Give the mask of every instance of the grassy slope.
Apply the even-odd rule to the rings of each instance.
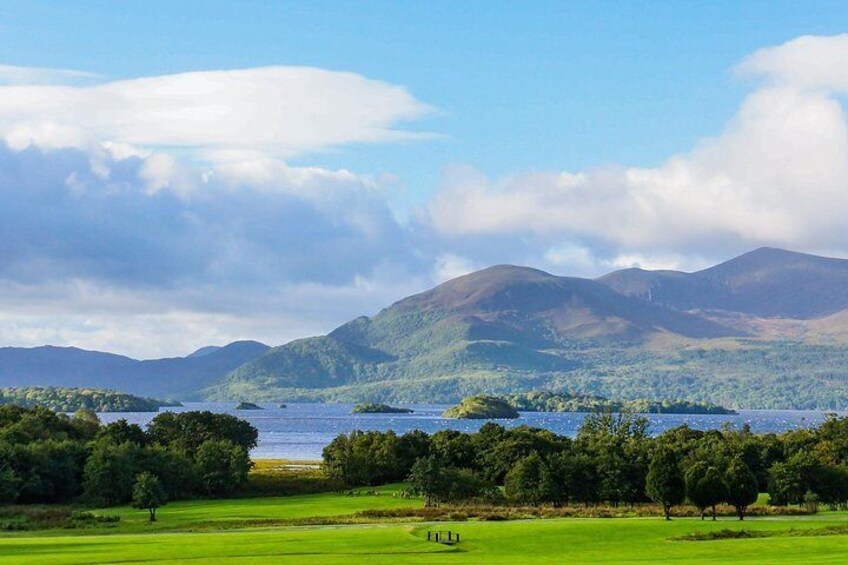
[[[160,522],[153,527],[144,524],[144,513],[124,507],[105,511],[122,515],[122,525],[108,532],[66,531],[11,533],[0,536],[0,564],[73,564],[162,562],[221,563],[304,563],[390,565],[435,563],[470,564],[560,563],[564,560],[580,563],[654,563],[658,562],[749,563],[842,563],[848,549],[848,535],[813,537],[782,537],[696,542],[671,541],[667,538],[698,531],[722,529],[777,530],[818,528],[845,523],[846,513],[825,513],[812,517],[790,517],[750,519],[742,523],[728,518],[714,522],[680,518],[669,522],[654,518],[604,519],[566,519],[502,522],[468,522],[436,525],[392,523],[343,526],[275,527],[190,531],[205,524],[212,528],[224,522],[281,519],[348,514],[364,508],[418,505],[421,501],[400,499],[390,496],[398,487],[385,487],[378,496],[312,495],[282,498],[181,502],[160,509]],[[453,548],[423,541],[427,528],[460,531],[464,542]]]

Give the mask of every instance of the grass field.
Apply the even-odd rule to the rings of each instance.
[[[742,522],[727,518],[715,522],[681,518],[668,522],[658,518],[526,520],[522,521],[419,524],[392,522],[373,524],[315,526],[280,525],[256,527],[274,521],[344,516],[366,508],[392,508],[422,504],[418,501],[391,496],[399,486],[377,488],[378,495],[325,494],[284,497],[171,503],[160,510],[160,521],[153,525],[145,524],[145,513],[128,508],[106,509],[98,512],[121,515],[121,524],[108,530],[56,530],[2,534],[0,538],[0,564],[20,564],[193,563],[259,564],[270,563],[366,564],[370,565],[437,564],[607,563],[845,563],[848,552],[848,535],[820,535],[826,527],[848,524],[848,513],[827,512],[812,516],[756,518]],[[774,537],[704,541],[675,541],[669,538],[726,528],[780,534]],[[463,541],[457,546],[446,546],[425,541],[426,529],[460,531]]]

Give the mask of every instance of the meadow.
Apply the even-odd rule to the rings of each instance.
[[[11,532],[0,535],[0,564],[84,564],[168,562],[246,564],[252,563],[391,564],[439,564],[560,563],[566,560],[576,563],[653,563],[657,562],[700,563],[844,563],[848,547],[848,536],[842,527],[848,523],[848,512],[822,512],[816,515],[750,518],[743,522],[725,517],[715,522],[681,517],[668,522],[659,518],[580,518],[503,521],[423,522],[386,521],[367,523],[313,525],[292,524],[344,521],[362,509],[420,507],[422,500],[397,497],[400,485],[374,489],[372,494],[325,493],[298,496],[173,502],[161,508],[158,522],[148,525],[145,512],[126,507],[103,509],[94,512],[121,516],[121,521],[113,528]],[[690,541],[672,539],[692,534],[726,530],[742,530],[767,537]],[[459,531],[463,539],[453,547],[426,541],[426,531],[435,529]]]

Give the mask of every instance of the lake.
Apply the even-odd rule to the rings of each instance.
[[[275,404],[260,404],[265,410],[239,411],[234,409],[236,403],[207,403],[195,402],[180,408],[162,408],[172,411],[206,410],[234,415],[250,422],[259,430],[259,445],[252,452],[252,457],[258,459],[282,458],[297,459],[320,459],[322,450],[336,435],[357,429],[382,431],[393,430],[400,434],[417,429],[430,433],[446,428],[467,432],[476,431],[485,421],[443,419],[441,415],[447,405],[403,405],[415,410],[413,414],[350,414],[353,404],[320,404],[292,403],[281,409]],[[738,415],[705,415],[649,414],[650,430],[654,435],[684,423],[695,429],[717,429],[728,423],[738,427],[748,422],[754,432],[778,432],[817,425],[825,419],[826,411],[741,410]],[[562,435],[575,436],[587,413],[556,413],[522,412],[520,418],[513,420],[493,420],[506,427],[524,425],[545,428]],[[157,413],[103,413],[98,415],[104,424],[122,419],[145,426]]]

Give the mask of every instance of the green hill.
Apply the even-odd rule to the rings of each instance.
[[[484,395],[477,395],[469,397],[463,398],[459,404],[448,409],[443,414],[443,418],[458,419],[514,419],[520,416],[518,411],[511,405],[503,399],[496,397]]]

